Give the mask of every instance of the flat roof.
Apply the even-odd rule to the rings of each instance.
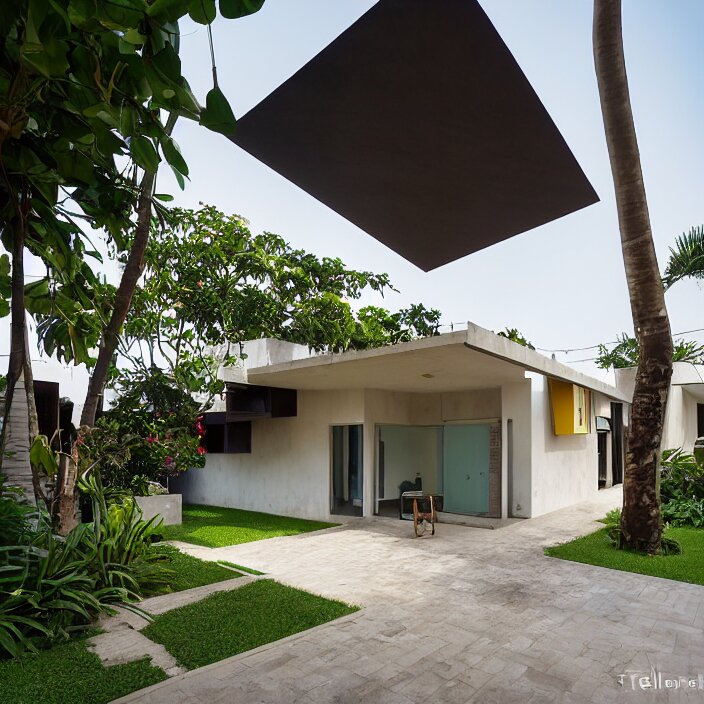
[[[465,330],[374,349],[311,356],[307,358],[246,368],[241,380],[247,383],[305,390],[356,389],[362,388],[419,393],[434,393],[491,388],[524,380],[526,371],[534,372],[589,388],[621,401],[628,401],[625,395],[617,389],[469,322]]]
[[[512,54],[476,0],[381,0],[302,68],[240,119],[231,141],[420,268],[427,271],[596,203],[599,199],[565,141]]]

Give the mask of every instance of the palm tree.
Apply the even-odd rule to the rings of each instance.
[[[621,0],[594,0],[593,45],[598,88],[615,193],[624,264],[634,325],[640,353],[627,444],[621,534],[621,546],[651,553],[659,553],[662,543],[662,525],[659,496],[659,456],[666,404],[672,370],[673,346],[661,279],[654,246],[629,93],[623,48]]]
[[[704,226],[692,227],[689,233],[684,233],[676,239],[675,247],[670,249],[670,256],[663,277],[664,286],[667,290],[675,283],[683,278],[704,279]]]

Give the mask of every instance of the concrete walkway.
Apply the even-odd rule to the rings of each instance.
[[[335,622],[185,674],[123,698],[118,702],[181,703],[336,703],[404,704],[422,702],[502,704],[556,702],[600,704],[625,700],[663,702],[691,699],[704,700],[704,587],[582,565],[544,557],[541,547],[570,539],[599,527],[592,521],[621,500],[617,489],[600,493],[597,501],[493,530],[442,524],[434,537],[413,538],[410,523],[384,519],[357,521],[337,529],[195,553],[256,568],[287,584],[362,605],[364,610]],[[633,691],[640,677],[652,677],[651,669],[662,673],[661,690]],[[666,678],[690,677],[696,688],[665,691]]]

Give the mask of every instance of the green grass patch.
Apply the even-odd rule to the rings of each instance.
[[[339,524],[312,521],[243,510],[199,505],[185,505],[183,509],[182,525],[166,526],[162,532],[164,540],[182,541],[208,547],[221,547],[281,536],[295,535],[331,527]]]
[[[220,560],[216,563],[227,566],[236,570],[254,575],[260,576],[266,574],[264,573],[252,568],[247,567],[223,560]]]
[[[681,554],[650,556],[626,550],[620,550],[613,546],[607,537],[608,527],[564,544],[545,549],[545,555],[588,564],[695,584],[704,585],[704,529],[690,528],[671,528],[665,531],[666,537],[678,542],[683,550]]]
[[[152,665],[149,658],[126,664],[104,667],[97,656],[87,651],[85,639],[58,644],[48,650],[26,654],[11,660],[0,660],[0,704],[104,704],[134,691],[164,680],[167,676],[161,669]]]
[[[159,553],[168,556],[169,562],[165,564],[176,573],[175,580],[170,583],[171,592],[180,591],[239,577],[243,575],[215,562],[201,560],[181,552],[175,547],[168,545],[158,545],[154,548]]]
[[[156,618],[143,632],[150,639],[165,646],[181,665],[191,669],[203,666],[313,627],[356,611],[357,607],[334,601],[268,580],[261,580],[232,591],[215,594],[203,600],[168,612]]]

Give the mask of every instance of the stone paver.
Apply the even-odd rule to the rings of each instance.
[[[618,490],[607,490],[592,502],[494,530],[441,524],[435,537],[413,538],[409,523],[385,519],[354,521],[341,528],[213,550],[207,555],[258,569],[284,583],[364,606],[359,613],[186,674],[124,697],[118,702],[296,703],[359,702],[405,704],[410,702],[487,703],[529,702],[604,703],[627,700],[657,702],[704,699],[704,689],[632,691],[631,679],[650,676],[651,670],[662,672],[662,687],[668,677],[697,677],[704,672],[704,587],[546,558],[541,547],[570,539],[599,527],[593,521],[621,501]]]
[[[116,627],[109,631],[90,638],[88,642],[88,649],[99,657],[104,665],[109,666],[126,663],[146,657],[150,657],[153,664],[163,669],[168,676],[174,676],[186,672],[185,668],[180,667],[177,662],[162,645],[155,643],[139,632],[125,624],[121,627]]]
[[[114,615],[101,617],[98,625],[103,632],[88,639],[88,649],[98,656],[106,667],[126,663],[148,657],[170,677],[186,672],[168,652],[163,645],[155,643],[140,633],[151,622],[141,614],[118,606]],[[148,598],[139,603],[139,608],[151,616],[155,616],[185,605],[199,601],[215,593],[239,588],[259,578],[251,575],[239,577],[187,590]]]

